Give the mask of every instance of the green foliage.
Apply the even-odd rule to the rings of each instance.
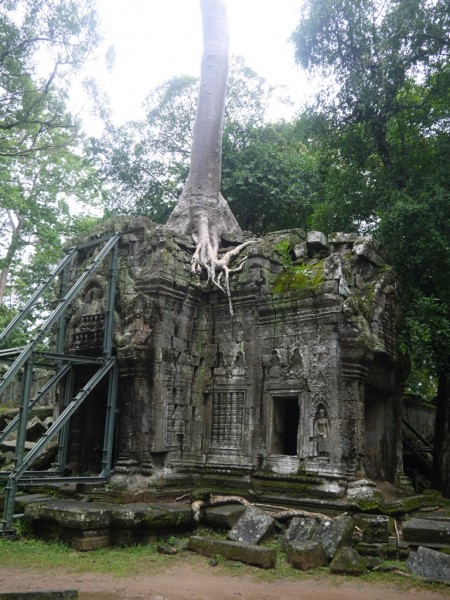
[[[99,195],[90,166],[74,147],[81,139],[75,118],[66,109],[66,101],[71,75],[80,69],[99,41],[95,12],[91,0],[12,0],[0,4],[0,298],[0,305],[7,303],[0,316],[2,326],[21,303],[43,280],[60,257],[64,240],[75,232],[75,228],[81,221],[72,219],[70,205],[76,202],[91,206],[98,201]],[[19,332],[12,342],[20,344],[22,333]],[[43,53],[47,60],[41,60]]]
[[[54,140],[53,133],[64,131],[71,138],[75,120],[65,110],[65,100],[69,83],[69,75],[80,68],[98,42],[96,17],[91,0],[74,1],[70,0],[12,0],[0,3],[0,157],[28,156],[40,152],[47,152],[49,148],[60,148],[65,146]],[[46,61],[38,60],[45,53]]]
[[[297,61],[312,71],[326,76],[326,88],[319,94],[315,108],[304,115],[300,127],[311,138],[318,154],[322,196],[314,206],[309,221],[310,226],[324,230],[371,231],[382,241],[402,281],[406,308],[401,347],[412,355],[413,372],[410,384],[440,379],[441,423],[447,423],[439,435],[437,453],[450,455],[450,411],[442,407],[450,405],[448,380],[450,368],[450,284],[448,277],[450,265],[450,186],[448,176],[450,165],[450,69],[448,61],[450,14],[447,1],[439,0],[388,1],[380,5],[374,0],[306,0],[303,17],[293,36]],[[450,494],[449,480],[445,492]]]
[[[232,62],[228,84],[223,141],[222,192],[233,212],[243,228],[260,234],[270,230],[291,227],[305,222],[317,181],[315,156],[308,153],[306,143],[298,137],[296,125],[286,123],[264,124],[265,113],[273,90],[239,58]],[[199,82],[189,77],[176,77],[161,85],[148,96],[146,103],[146,118],[142,121],[130,122],[120,127],[114,127],[105,111],[103,99],[100,103],[106,125],[103,138],[90,140],[89,152],[98,167],[99,177],[104,183],[104,196],[107,214],[143,214],[162,224],[174,208],[187,177]]]

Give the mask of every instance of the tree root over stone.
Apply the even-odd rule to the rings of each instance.
[[[203,269],[207,272],[207,282],[205,288],[210,282],[222,291],[228,298],[230,314],[233,315],[233,308],[229,284],[229,280],[230,274],[241,272],[247,257],[245,257],[239,261],[238,266],[230,270],[229,266],[230,262],[240,254],[244,248],[251,244],[256,243],[256,240],[247,241],[226,252],[222,256],[218,256],[218,247],[214,247],[209,238],[206,243],[193,236],[194,242],[198,245],[191,260],[191,272],[200,275]],[[220,283],[224,275],[224,284]]]
[[[204,194],[196,194],[192,191],[189,177],[185,188],[167,222],[166,227],[177,235],[191,236],[196,246],[191,262],[191,273],[199,275],[205,270],[207,277],[207,283],[201,288],[205,288],[211,283],[227,295],[231,316],[233,312],[229,283],[229,278],[231,274],[241,271],[246,258],[241,259],[235,268],[230,268],[230,264],[249,245],[254,243],[258,240],[251,240],[241,243],[232,249],[219,255],[220,240],[235,241],[243,238],[243,233],[229,207],[226,201],[221,194],[208,196]]]
[[[335,519],[322,513],[294,509],[282,508],[270,505],[256,504],[252,503],[240,496],[223,496],[206,494],[204,500],[192,500],[191,506],[195,522],[200,522],[202,509],[214,506],[219,506],[229,504],[241,504],[247,507],[256,508],[265,512],[276,520],[281,521],[296,517],[303,517],[314,518],[320,521],[327,520],[331,521]],[[192,498],[190,494],[186,494],[176,499],[176,502]],[[278,511],[275,513],[271,512],[274,509]],[[266,509],[272,509],[270,511]]]

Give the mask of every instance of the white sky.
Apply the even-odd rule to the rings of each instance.
[[[159,84],[173,76],[185,74],[199,76],[202,39],[199,0],[96,0],[103,27],[106,47],[114,44],[116,56],[112,71],[108,73],[101,60],[91,65],[91,74],[94,74],[102,88],[109,95],[115,121],[119,123],[142,116],[140,109],[147,94]],[[302,0],[227,0],[231,54],[244,56],[247,64],[272,84],[285,85],[297,108],[305,101],[309,88],[305,74],[295,65],[293,48],[288,39],[298,23]],[[270,118],[290,117],[294,111],[277,106],[271,111]]]

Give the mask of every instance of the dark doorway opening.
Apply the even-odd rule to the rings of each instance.
[[[273,418],[271,442],[271,454],[291,455],[292,456],[297,455],[297,441],[300,413],[300,409],[297,395],[290,397],[273,397]]]

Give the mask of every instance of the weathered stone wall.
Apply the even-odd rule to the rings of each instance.
[[[177,240],[163,228],[144,220],[114,220],[103,227],[122,231],[115,337],[120,374],[115,471],[117,478],[135,473],[147,477],[163,472],[166,478],[181,472],[223,474],[230,477],[251,477],[255,481],[299,481],[300,476],[310,477],[318,489],[335,485],[336,495],[342,494],[347,481],[368,477],[394,482],[401,472],[401,378],[395,331],[399,305],[396,278],[371,238],[340,234],[327,237],[315,231],[307,235],[298,230],[273,233],[247,248],[246,266],[230,278],[234,316],[230,315],[228,300],[218,288],[204,288],[190,272],[191,241]],[[101,345],[106,272],[90,284],[73,312],[68,339],[68,351],[87,352]],[[70,457],[76,466],[77,455]]]

